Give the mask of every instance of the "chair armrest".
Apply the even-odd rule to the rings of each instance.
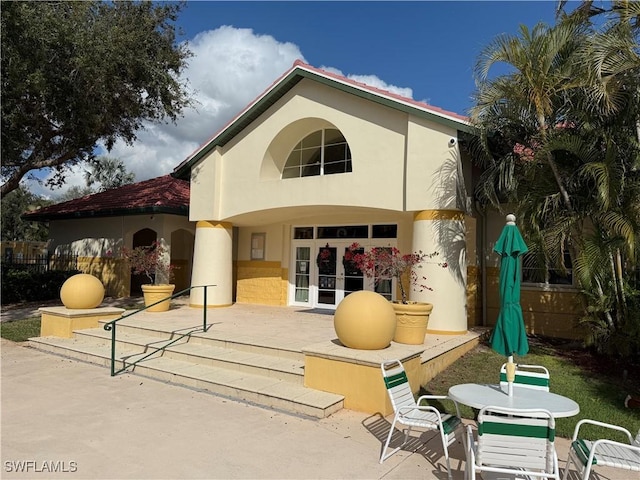
[[[423,395],[418,398],[418,402],[419,402],[423,399],[451,399],[446,395]]]
[[[635,452],[639,455],[637,460],[640,465],[640,447],[612,440],[606,439],[600,439],[593,442],[592,447],[592,451],[595,453],[600,445],[606,445],[618,447],[630,451]]]
[[[533,369],[538,370],[543,372],[547,375],[549,375],[549,370],[545,367],[541,365],[533,365],[517,364],[517,367],[520,367],[528,369]]]
[[[447,400],[452,401],[454,405],[456,410],[456,416],[460,418],[461,418],[459,407],[458,403],[453,399],[446,395],[423,395],[418,398],[417,403],[419,406],[422,400]]]
[[[410,406],[398,407],[396,415],[401,415],[415,410],[422,411],[428,411],[433,413],[437,418],[437,422],[440,426],[444,424],[443,419],[443,414],[438,408],[428,405],[418,405],[414,406]]]
[[[403,406],[398,408],[396,412],[401,413],[409,412],[414,410],[427,411],[432,411],[432,412],[437,414],[440,419],[441,419],[442,413],[435,407],[428,405],[418,405],[414,406]]]
[[[587,465],[593,465],[595,462],[594,458],[599,458],[597,453],[601,453],[605,457],[612,454],[620,454],[621,450],[629,453],[634,452],[637,457],[635,458],[629,458],[619,459],[617,463],[623,465],[632,466],[633,464],[632,471],[636,466],[640,466],[640,447],[636,447],[631,445],[606,439],[601,439],[592,443],[592,445],[585,463]],[[601,446],[605,446],[608,448],[600,449]]]
[[[606,428],[624,433],[627,435],[630,446],[633,442],[631,434],[628,430],[623,427],[594,420],[588,419],[584,419],[579,421],[576,425],[572,439],[573,442],[578,438],[578,434],[581,426],[585,424],[588,424],[601,427]]]

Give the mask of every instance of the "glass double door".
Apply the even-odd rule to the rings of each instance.
[[[317,248],[317,255],[316,259],[317,267],[317,294],[316,305],[319,307],[330,308],[334,308],[350,293],[364,289],[364,276],[350,261],[346,260],[345,255],[352,243],[337,242]],[[364,249],[360,248],[358,252],[362,253]]]
[[[345,254],[353,242],[344,242],[334,241],[323,245],[315,243],[312,245],[295,247],[295,284],[294,303],[321,308],[335,309],[342,299],[350,293],[365,289],[365,279],[363,275],[353,264],[345,258]]]

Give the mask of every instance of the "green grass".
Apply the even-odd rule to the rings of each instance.
[[[0,323],[0,337],[16,342],[26,342],[29,338],[40,336],[41,321],[41,317],[32,317],[24,319],[4,322]]]
[[[9,321],[0,323],[0,337],[16,342],[26,342],[29,338],[40,336],[41,322],[41,316],[33,317]],[[144,301],[142,297],[130,297],[117,304],[117,307],[129,310],[140,309],[144,308]]]
[[[544,365],[550,372],[550,388],[552,392],[574,399],[580,406],[580,413],[573,417],[556,419],[556,433],[563,437],[571,437],[576,424],[580,419],[587,418],[624,426],[635,436],[640,428],[640,410],[624,408],[624,400],[627,394],[640,394],[640,368],[636,365],[622,366],[595,356],[583,350],[569,348],[560,344],[533,339],[530,343],[530,352],[524,356],[515,358],[516,363]],[[505,357],[496,353],[485,344],[479,346],[464,356],[442,373],[423,386],[423,392],[445,396],[452,385],[466,383],[498,383],[500,366],[505,362]],[[465,418],[475,419],[475,412],[469,407],[460,405],[461,415]],[[600,429],[583,427],[587,436],[601,436],[606,434]],[[610,439],[624,440],[620,436],[607,434]],[[622,374],[627,368],[627,375]]]

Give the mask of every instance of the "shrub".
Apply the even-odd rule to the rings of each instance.
[[[419,277],[414,268],[421,268],[423,262],[438,255],[437,251],[426,255],[421,251],[405,254],[401,253],[396,247],[374,247],[364,253],[360,253],[361,246],[357,243],[353,243],[345,255],[345,260],[353,263],[365,276],[373,278],[378,282],[384,279],[395,278],[401,293],[401,303],[408,304],[408,286],[405,286],[405,280],[408,279],[409,286],[417,287],[421,290],[432,290],[432,288],[422,283],[427,280],[425,276]],[[441,267],[446,268],[447,263],[438,263]]]
[[[23,270],[17,270],[7,269],[2,271],[1,300],[1,304],[19,303],[17,302],[52,300],[59,299],[60,290],[64,282],[72,276],[82,272],[75,270],[67,271],[53,270],[45,272],[34,272]]]
[[[148,278],[150,284],[160,284],[173,281],[174,266],[169,263],[166,258],[169,254],[169,250],[160,243],[155,240],[150,246],[141,246],[131,249],[124,247],[121,250],[121,254],[129,264],[134,274],[138,275],[143,274]]]

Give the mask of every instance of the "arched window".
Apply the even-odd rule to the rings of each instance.
[[[323,129],[312,133],[307,136],[294,147],[287,160],[282,175],[282,179],[352,172],[351,152],[346,140],[338,129]]]

